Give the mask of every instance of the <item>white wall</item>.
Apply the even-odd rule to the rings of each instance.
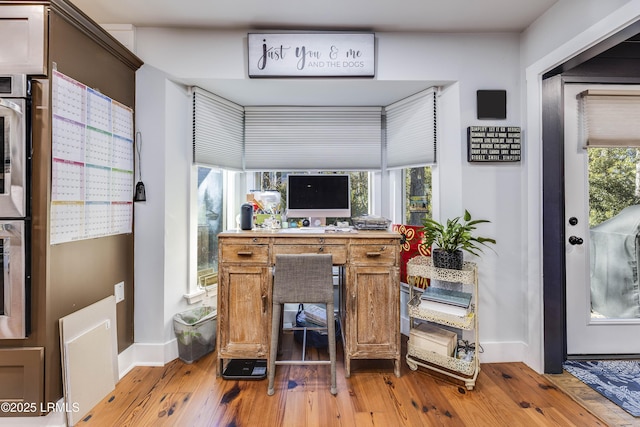
[[[611,1],[617,6],[604,9],[597,1],[562,1],[524,35],[509,34],[419,34],[377,33],[377,80],[434,80],[447,82],[440,99],[438,164],[435,182],[440,207],[434,215],[444,218],[460,215],[467,208],[475,217],[490,219],[492,223],[481,229],[482,233],[497,238],[496,253],[488,250],[478,262],[480,270],[480,340],[484,349],[483,362],[523,360],[538,371],[542,371],[542,308],[540,183],[541,179],[539,83],[537,73],[549,56],[571,38],[601,24],[595,21],[612,10],[617,18],[609,27],[619,26],[622,19],[616,8],[626,1]],[[173,314],[185,307],[182,295],[187,292],[188,264],[188,183],[190,159],[189,108],[183,88],[170,82],[172,76],[212,79],[245,79],[245,39],[247,31],[232,32],[137,28],[136,33],[136,54],[146,63],[138,75],[137,126],[143,133],[142,171],[147,190],[147,203],[136,203],[135,220],[136,244],[136,343],[165,344],[172,340],[171,324]],[[466,128],[473,125],[507,125],[523,127],[525,151],[521,162],[512,164],[471,164],[466,162]],[[479,89],[506,89],[508,96],[507,120],[502,121],[478,121],[475,117],[475,91]],[[580,11],[585,6],[598,13],[588,14],[588,19],[571,20],[570,29],[556,27],[573,11]],[[632,0],[626,11],[638,16],[638,1]],[[533,84],[524,70],[532,68]]]
[[[500,355],[490,356],[489,342],[520,342],[524,335],[526,319],[522,319],[522,281],[518,239],[511,238],[519,228],[519,205],[513,196],[518,194],[520,165],[471,165],[466,163],[466,126],[482,124],[521,125],[518,78],[519,74],[519,37],[514,34],[428,35],[418,34],[378,33],[377,37],[378,47],[378,80],[433,80],[449,82],[442,93],[439,129],[439,161],[438,172],[440,217],[460,216],[466,207],[475,216],[493,220],[482,232],[497,239],[496,255],[489,251],[481,261],[481,339],[489,358],[500,359]],[[163,120],[154,113],[148,121],[154,125],[151,138],[145,133],[144,140],[156,140],[155,132],[164,132],[156,139],[165,143],[163,149],[143,150],[143,156],[158,156],[153,164],[163,164],[166,172],[174,181],[162,176],[166,200],[164,208],[165,216],[158,218],[166,240],[163,246],[147,245],[145,250],[158,252],[157,259],[165,261],[165,300],[155,309],[164,312],[164,338],[171,339],[171,317],[187,290],[186,278],[187,252],[178,250],[185,242],[173,235],[188,225],[188,158],[174,146],[190,147],[187,107],[170,100],[166,84],[156,90],[139,91],[139,102],[152,95],[155,104],[164,101]],[[171,75],[189,76],[206,79],[245,79],[245,32],[213,32],[138,28],[136,34],[137,53],[145,62],[145,68],[158,68]],[[507,121],[480,122],[475,119],[475,90],[505,88],[509,94]],[[146,276],[136,277],[136,288],[154,292],[158,285],[145,284]],[[145,342],[138,331],[149,326],[136,326],[137,341]],[[147,112],[138,109],[140,127]],[[502,207],[515,205],[506,215]],[[136,223],[147,221],[136,213]],[[220,63],[212,62],[210,58],[225,58]],[[144,268],[136,262],[136,272]],[[159,254],[170,251],[174,256]],[[499,319],[494,314],[498,312],[503,313]]]
[[[177,356],[177,346],[174,340],[172,319],[175,314],[188,308],[183,296],[188,282],[189,237],[188,229],[189,183],[191,158],[191,149],[187,139],[189,130],[190,110],[190,99],[185,88],[170,81],[165,73],[149,65],[144,65],[137,73],[136,131],[140,133],[138,140],[141,145],[141,172],[146,191],[146,202],[135,202],[135,300],[134,333],[135,341],[145,354],[141,358],[152,362],[163,363],[171,360]]]
[[[163,312],[165,279],[163,269],[156,266],[162,266],[165,257],[164,214],[165,193],[164,180],[164,153],[167,138],[163,127],[157,125],[164,121],[165,108],[164,104],[165,96],[164,90],[166,75],[145,64],[136,74],[136,93],[135,130],[140,133],[137,143],[141,148],[140,165],[141,178],[145,186],[147,202],[134,202],[134,220],[135,230],[134,249],[135,259],[134,278],[135,284],[134,337],[136,342],[149,343],[165,343],[163,328],[156,327],[165,323]]]
[[[610,0],[606,1],[594,0],[561,0],[535,22],[523,33],[522,42],[522,61],[524,68],[545,57],[562,45],[570,41],[593,26],[612,29],[611,20],[605,18],[612,13],[618,11],[629,3],[634,3],[634,0]],[[573,46],[570,58],[593,43],[598,39],[591,39],[586,46]],[[628,15],[628,20],[634,17]]]
[[[521,238],[526,244],[522,254],[528,261],[524,266],[526,270],[524,274],[527,281],[525,300],[526,315],[528,319],[525,340],[529,344],[523,361],[541,373],[544,369],[543,305],[542,246],[542,212],[541,199],[542,193],[541,78],[543,74],[636,21],[640,16],[640,0],[614,0],[606,2],[595,0],[561,0],[522,34],[521,43],[521,87],[527,135],[524,150],[528,160],[523,169],[522,203],[523,209]]]

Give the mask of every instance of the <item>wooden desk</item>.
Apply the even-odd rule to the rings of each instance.
[[[219,234],[219,268],[217,330],[218,376],[226,359],[269,359],[272,301],[272,269],[277,254],[332,253],[334,265],[342,266],[345,279],[340,287],[339,318],[341,322],[345,362],[345,375],[350,377],[350,359],[393,359],[395,376],[400,377],[400,234],[384,231],[359,231],[355,233],[300,233],[283,230],[230,231]]]

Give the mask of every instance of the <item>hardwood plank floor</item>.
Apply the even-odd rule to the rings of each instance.
[[[403,362],[402,377],[395,378],[391,361],[352,361],[352,377],[345,379],[340,345],[338,345],[337,396],[329,394],[329,367],[325,365],[307,366],[278,366],[276,373],[276,392],[274,396],[266,396],[267,381],[233,381],[215,377],[216,358],[213,353],[191,364],[186,364],[177,359],[162,367],[137,367],[120,380],[115,390],[93,409],[77,426],[262,426],[492,426],[607,426],[600,417],[593,414],[552,382],[548,376],[539,375],[522,363],[482,364],[476,387],[471,391],[449,379],[440,378],[423,370],[411,371]],[[326,359],[326,351],[310,350],[309,357]]]
[[[627,427],[640,426],[640,419],[633,416],[590,387],[585,384],[566,371],[561,374],[553,375],[545,375],[555,386],[566,393],[581,405],[590,411],[595,414],[610,426],[621,427]]]

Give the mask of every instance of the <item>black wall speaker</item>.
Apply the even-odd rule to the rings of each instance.
[[[242,230],[251,230],[253,227],[253,204],[246,203],[241,206],[241,216],[240,225]]]
[[[506,119],[507,112],[506,108],[507,98],[506,90],[477,90],[477,119]]]

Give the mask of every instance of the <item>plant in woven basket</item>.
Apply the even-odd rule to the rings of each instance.
[[[463,261],[463,250],[477,256],[486,247],[490,244],[495,244],[496,240],[491,238],[478,236],[474,234],[478,224],[491,222],[483,219],[472,219],[471,215],[468,210],[465,210],[464,216],[447,219],[445,223],[440,223],[430,218],[423,218],[423,227],[421,230],[424,234],[424,239],[422,244],[426,247],[432,247],[432,254],[434,265],[441,268],[462,269]]]

